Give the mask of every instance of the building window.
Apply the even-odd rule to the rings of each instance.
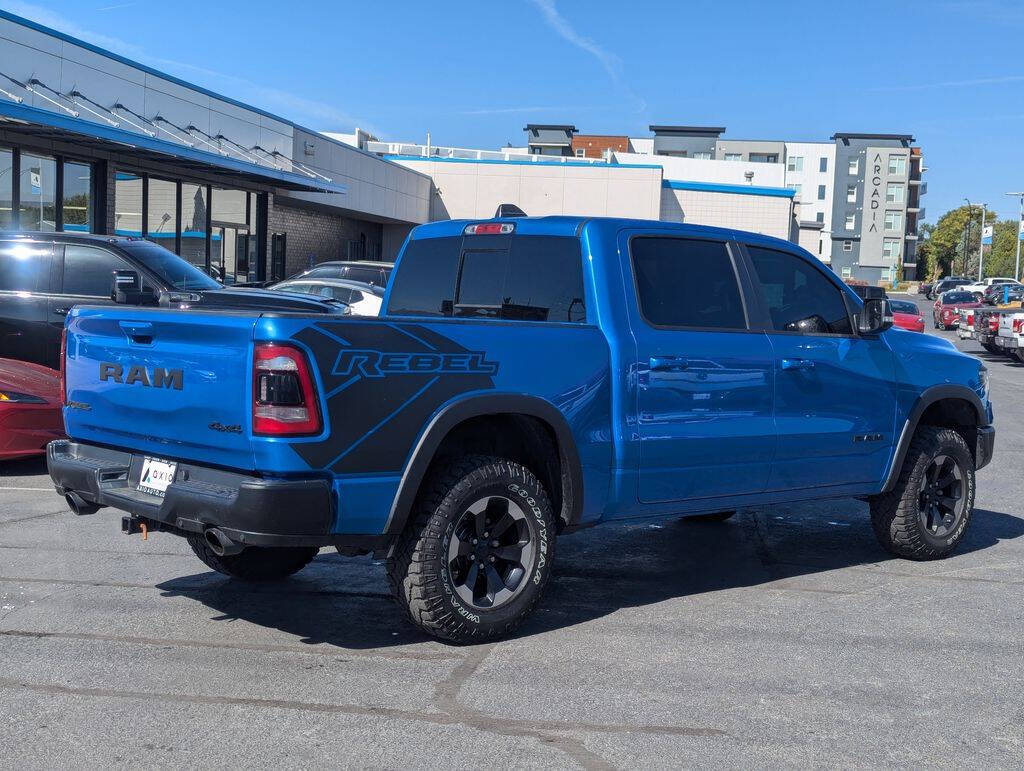
[[[845,220],[845,229],[851,231],[855,229],[856,214],[847,214]]]
[[[825,200],[826,196],[826,185],[818,185],[817,198],[820,202],[821,201]]]
[[[844,266],[841,270],[841,274],[842,278],[847,279],[852,276],[852,269],[848,266]],[[844,244],[844,251],[850,251],[853,249],[846,249]],[[847,244],[850,242],[844,242]]]
[[[171,251],[176,251],[177,219],[177,183],[172,181],[150,178],[148,184],[147,227],[146,238],[161,245]]]
[[[742,153],[724,153],[724,160],[729,161],[742,161]]]
[[[888,258],[895,259],[899,257],[900,253],[900,239],[886,238],[883,241],[883,255]]]
[[[65,160],[63,164],[62,207],[62,229],[66,231],[89,232],[93,221],[92,196],[92,169],[90,164]]]
[[[581,158],[585,157],[585,149],[583,148],[576,148],[575,151],[575,156],[579,158]]]
[[[0,148],[0,230],[14,229],[13,192],[13,152],[7,149]]]
[[[697,159],[706,160],[710,160],[712,156],[710,152],[704,151],[700,151],[692,153],[692,158]]]
[[[787,165],[787,171],[794,172],[802,172],[803,168],[803,157],[797,156],[792,156],[788,158]]]
[[[824,221],[824,212],[820,211],[816,213],[816,222],[821,223],[825,222]]]
[[[207,234],[207,187],[183,182],[181,189],[181,256],[193,264],[205,269],[207,262],[206,240]]]
[[[904,186],[900,183],[888,183],[886,191],[886,203],[902,203],[904,199]]]
[[[143,231],[142,211],[143,207],[143,178],[139,175],[130,172],[116,171],[115,179],[114,234],[122,236],[141,236]]]
[[[247,281],[248,265],[248,255],[246,245],[248,233],[247,221],[248,213],[248,203],[246,191],[214,188],[212,194],[211,270],[215,278],[227,284]]]
[[[787,185],[788,188],[795,191],[796,197],[800,197],[802,192],[802,184],[798,183],[792,183]]]
[[[902,211],[897,210],[893,211],[891,210],[885,212],[884,227],[885,231],[892,232],[900,232],[902,227]]]
[[[749,158],[751,162],[764,163],[778,163],[778,154],[774,153],[750,153]]]
[[[19,222],[21,230],[52,232],[56,230],[56,171],[57,167],[55,159],[22,153],[20,159],[21,163],[20,176]]]
[[[906,156],[898,155],[890,155],[888,161],[888,172],[890,176],[905,176],[906,172]]]
[[[859,158],[849,158],[848,171],[849,175],[854,176],[859,175]]]
[[[828,170],[828,161],[827,157],[820,157],[819,162],[819,173],[826,173]]]
[[[844,240],[843,243],[842,250],[845,252],[852,252],[853,248],[852,240]]]
[[[847,203],[855,203],[857,199],[857,185],[848,185],[847,192]]]

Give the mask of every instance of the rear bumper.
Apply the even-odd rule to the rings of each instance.
[[[144,455],[61,439],[47,446],[48,470],[59,494],[74,491],[90,502],[124,511],[158,529],[184,534],[218,527],[232,540],[250,546],[298,546],[363,545],[367,548],[376,548],[375,538],[333,534],[334,508],[331,483],[323,478],[271,479],[182,462],[178,463],[175,479],[168,487],[164,498],[136,490]]]
[[[991,425],[987,426],[981,426],[977,428],[977,444],[975,456],[975,461],[976,469],[980,469],[988,465],[992,458],[994,450],[995,432],[995,427]]]
[[[1001,336],[997,336],[994,341],[997,346],[1004,348],[1012,348],[1014,349],[1020,347],[1019,341],[1015,337]]]

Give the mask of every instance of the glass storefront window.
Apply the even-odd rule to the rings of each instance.
[[[148,180],[147,239],[159,244],[173,252],[176,247],[177,217],[177,186],[175,182],[151,178]]]
[[[70,231],[89,232],[93,221],[92,212],[91,189],[91,165],[83,163],[68,161],[63,164],[63,197],[62,202],[63,230]]]
[[[142,203],[143,181],[141,176],[128,172],[116,171],[115,176],[115,218],[114,231],[116,235],[129,236],[140,236],[142,232]]]
[[[9,150],[0,148],[0,230],[13,228],[14,219],[13,214],[13,153]]]
[[[212,192],[212,211],[213,233],[211,241],[211,270],[216,278],[228,284],[246,281],[248,277],[247,238],[248,194],[244,191],[215,188]]]
[[[206,268],[206,224],[207,214],[206,187],[188,183],[182,183],[182,211],[181,256],[193,264]]]
[[[55,159],[21,153],[19,221],[21,230],[53,232],[56,228],[56,164]]]

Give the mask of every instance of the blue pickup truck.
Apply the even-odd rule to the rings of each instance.
[[[649,221],[548,217],[439,222],[415,228],[400,253],[379,318],[362,319],[288,311],[176,309],[127,305],[75,308],[66,319],[64,350],[66,440],[50,444],[47,459],[54,483],[76,514],[120,508],[125,532],[163,531],[183,536],[208,567],[243,580],[279,580],[305,567],[321,547],[385,557],[393,593],[413,624],[442,639],[478,641],[507,633],[535,606],[551,574],[558,535],[608,521],[694,516],[723,521],[739,507],[841,497],[866,499],[877,539],[891,553],[913,559],[942,558],[958,546],[971,519],[977,470],[991,459],[994,437],[986,367],[940,338],[895,330],[884,294],[861,299],[815,258],[789,242],[736,231]]]

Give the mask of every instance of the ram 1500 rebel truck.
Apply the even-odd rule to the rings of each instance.
[[[869,501],[872,527],[886,550],[911,559],[941,558],[958,546],[972,516],[976,470],[990,461],[994,437],[986,368],[942,339],[895,329],[881,290],[861,300],[819,261],[790,242],[729,230],[650,221],[550,217],[438,222],[415,228],[400,252],[379,319],[336,318],[291,312],[173,310],[138,307],[76,308],[67,317],[64,365],[67,440],[50,444],[47,461],[55,486],[78,514],[106,506],[122,510],[124,531],[164,531],[185,537],[208,567],[239,579],[280,579],[304,567],[323,546],[384,556],[395,596],[412,622],[433,635],[453,640],[485,639],[509,632],[534,607],[551,575],[558,535],[603,522],[699,515],[721,521],[739,507],[851,496]]]

